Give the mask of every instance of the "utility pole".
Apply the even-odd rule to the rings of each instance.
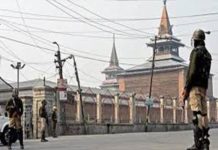
[[[82,123],[84,128],[84,134],[87,134],[86,125],[85,117],[84,112],[84,110],[82,98],[82,90],[80,86],[80,82],[78,73],[76,61],[74,55],[71,55],[73,59],[74,63],[75,74],[78,86],[78,91],[80,100],[79,98],[81,106],[82,119]]]
[[[60,124],[66,123],[65,109],[65,105],[61,105],[61,102],[59,101],[66,101],[67,99],[67,88],[66,83],[67,85],[67,80],[63,78],[63,67],[64,63],[67,59],[71,59],[72,57],[71,55],[66,58],[62,59],[61,58],[61,54],[59,44],[57,42],[53,42],[53,44],[57,45],[58,49],[57,53],[55,54],[56,60],[55,58],[54,62],[56,65],[56,67],[59,71],[59,79],[57,81],[57,93],[56,97],[57,99],[56,103],[59,111],[58,110],[59,114],[58,112],[59,117],[58,118],[58,122],[60,122]],[[61,109],[62,108],[64,109]]]
[[[25,67],[25,64],[21,65],[21,62],[17,62],[17,64],[15,67],[12,63],[11,66],[13,69],[17,69],[17,84],[18,94],[19,92],[19,71]]]
[[[63,79],[63,66],[64,62],[68,59],[72,59],[73,56],[71,55],[63,59],[61,59],[61,54],[59,44],[57,42],[53,42],[53,44],[57,45],[58,49],[57,54],[56,52],[55,57],[56,57],[58,58],[53,61],[58,64],[57,65],[56,67],[59,71],[59,75],[60,79]]]
[[[152,61],[151,74],[150,82],[149,95],[149,101],[151,101],[152,88],[153,80],[154,69],[155,65],[155,61],[156,47],[158,37],[155,35],[154,40],[153,55]],[[150,113],[151,104],[148,104],[147,107],[146,120],[146,124],[148,124],[149,123]]]
[[[55,57],[57,57],[57,61],[55,58],[54,62],[58,64],[56,67],[58,70],[59,68],[59,75],[60,79],[63,79],[63,68],[62,70],[63,66],[63,62],[62,64],[63,60],[61,60],[61,56],[59,44],[57,42],[53,42],[53,44],[57,45],[58,49],[57,54],[56,52]]]

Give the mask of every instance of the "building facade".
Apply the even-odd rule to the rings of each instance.
[[[186,74],[188,66],[180,56],[179,53],[179,48],[185,46],[180,40],[173,35],[172,28],[168,15],[166,4],[165,1],[163,8],[162,14],[160,22],[159,31],[157,36],[151,39],[147,46],[152,48],[155,52],[154,72],[152,88],[152,96],[155,97],[163,96],[166,97],[178,97],[182,92],[185,85]],[[148,95],[150,83],[152,62],[152,58],[149,58],[146,63],[135,66],[124,71],[124,72],[117,75],[117,78],[119,86],[119,91],[124,92],[133,92]],[[209,81],[208,94],[207,94],[209,98],[213,98],[213,91],[212,76],[211,74]]]

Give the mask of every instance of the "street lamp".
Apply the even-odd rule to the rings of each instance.
[[[17,84],[18,94],[19,92],[19,71],[25,67],[25,64],[21,65],[21,62],[17,62],[17,64],[15,67],[12,63],[11,66],[13,69],[17,69]]]

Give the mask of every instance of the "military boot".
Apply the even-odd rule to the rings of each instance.
[[[194,144],[190,147],[186,149],[189,150],[201,150],[202,146],[203,136],[202,137],[203,133],[202,129],[198,128],[200,127],[195,126],[194,131],[193,129],[194,135]]]
[[[12,136],[13,132],[12,134],[12,129],[10,127],[8,130],[8,150],[9,150],[13,149],[11,147],[12,143],[12,139],[11,139],[13,135]]]
[[[208,139],[210,135],[209,135],[208,131],[209,133],[209,128],[203,128],[203,139],[202,150],[209,150],[209,147],[210,143],[209,139]]]
[[[17,132],[18,137],[20,144],[20,149],[24,149],[23,138],[23,130],[22,129],[18,129]]]
[[[41,142],[48,142],[47,138],[46,140],[45,137],[45,131],[42,131],[41,136]]]

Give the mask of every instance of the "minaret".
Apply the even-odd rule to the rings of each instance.
[[[158,35],[157,34],[158,39],[156,43],[156,54],[155,61],[161,60],[172,59],[181,62],[185,61],[179,56],[179,47],[184,47],[184,44],[180,42],[180,39],[179,39],[174,36],[173,37],[172,26],[170,23],[169,17],[168,15],[167,8],[166,4],[167,0],[162,1],[164,2],[159,28]],[[154,39],[153,37],[149,43],[146,44],[150,47],[154,48]],[[148,60],[151,61],[151,59]]]
[[[110,65],[108,66],[119,66],[119,63],[116,51],[115,40],[115,36],[113,33],[113,44],[111,56],[110,61]]]
[[[167,10],[166,5],[166,0],[164,0],[164,6],[162,12],[161,20],[159,30],[159,31],[158,35],[160,36],[165,35],[169,34],[167,35],[171,35],[173,34],[172,31],[172,25],[171,27],[170,23]]]
[[[119,62],[116,50],[115,41],[115,36],[113,33],[113,45],[110,59],[109,66],[105,69],[104,70],[102,73],[105,74],[106,78],[103,82],[101,86],[101,88],[104,88],[112,90],[118,90],[117,74],[121,73],[125,70],[123,69],[119,66]]]

